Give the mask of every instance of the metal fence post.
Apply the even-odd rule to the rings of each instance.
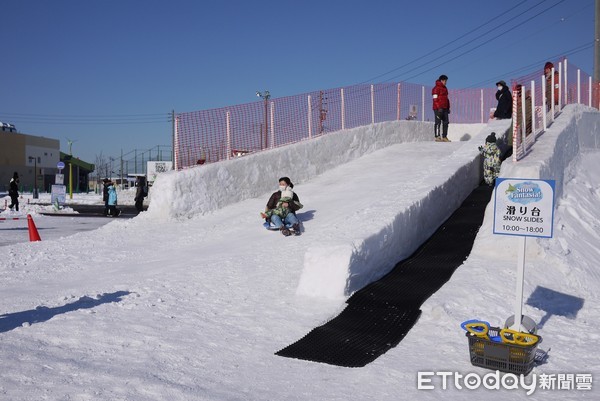
[[[311,95],[308,95],[308,111],[307,115],[308,119],[308,138],[311,139],[312,137],[312,110]]]
[[[226,160],[230,159],[232,154],[231,141],[231,129],[230,118],[231,114],[229,110],[226,113]]]
[[[592,107],[592,78],[590,75],[588,78],[588,106],[591,107]]]
[[[375,122],[375,112],[374,95],[374,86],[375,85],[371,84],[371,123],[374,124]]]
[[[425,88],[426,87],[422,86],[422,106],[422,120],[424,123],[425,119]]]
[[[178,170],[181,168],[179,158],[179,137],[178,126],[179,118],[173,110],[173,129],[174,133],[173,138],[173,155],[174,167],[173,165],[174,170]],[[137,152],[136,154],[136,163],[134,166],[134,170],[137,170]]]
[[[533,79],[531,82],[531,133],[533,137],[534,142],[536,137],[535,134],[535,86],[535,82]]]
[[[567,84],[568,86],[567,79],[567,68],[566,61],[565,59],[564,70],[564,74],[562,73],[563,69],[560,66],[561,64],[560,62],[559,64],[559,69],[560,67],[559,75],[559,83],[562,83],[564,79],[564,86],[563,84],[559,84],[559,92],[558,107],[558,111],[562,110],[562,105],[566,104],[567,98]],[[565,77],[563,78],[561,77],[561,73]],[[564,104],[563,102],[563,93],[564,94]]]
[[[526,120],[527,122],[526,115],[526,88],[523,84],[521,91],[521,111],[522,117],[521,122],[521,128],[519,133],[521,137],[521,145],[523,149],[523,155],[525,155],[527,150],[526,139]]]
[[[341,129],[344,130],[345,128],[345,103],[344,88],[341,88]]]
[[[397,120],[400,120],[401,116],[400,105],[401,105],[400,101],[401,91],[401,85],[399,82],[397,85]]]
[[[512,122],[512,132],[509,133],[509,135],[512,135],[512,139],[513,151],[512,158],[514,162],[518,161],[519,146],[517,138],[518,119],[517,117],[518,103],[517,99],[518,99],[516,91],[513,91],[512,95],[513,109],[512,118],[511,116]]]
[[[555,86],[556,86],[554,77],[555,71],[554,67],[553,69],[552,67],[551,74],[551,78],[550,82],[551,88],[550,92],[551,94],[551,121],[554,121],[555,107],[555,102],[557,101],[555,98]],[[562,79],[560,71],[559,72],[559,97],[558,101],[560,102],[561,90],[562,86],[561,82]],[[559,70],[562,70],[560,66],[560,62],[559,64]]]
[[[546,87],[546,82],[545,75],[542,75],[541,81],[542,83],[542,105],[543,125],[543,130],[546,131],[547,129],[547,108]]]
[[[274,101],[271,101],[270,106],[270,120],[271,138],[271,142],[270,147],[271,149],[275,147],[275,138],[274,119],[274,110],[275,104],[274,106]]]
[[[481,118],[481,123],[484,123],[484,92],[482,88],[480,91],[480,100]]]
[[[577,103],[580,104],[581,102],[581,95],[580,86],[581,84],[580,69],[577,69]]]

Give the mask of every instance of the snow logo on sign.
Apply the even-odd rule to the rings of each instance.
[[[505,191],[509,200],[513,202],[525,205],[534,202],[540,202],[543,198],[543,193],[541,189],[538,184],[528,181],[527,182],[519,183],[513,185],[509,184],[507,189]]]

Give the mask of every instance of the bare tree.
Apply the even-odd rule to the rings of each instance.
[[[102,151],[98,154],[96,154],[95,159],[95,174],[96,180],[98,187],[100,184],[102,174],[103,176],[103,171],[106,177],[108,177],[108,173],[109,165],[107,160]]]

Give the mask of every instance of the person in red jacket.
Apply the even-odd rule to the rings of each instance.
[[[450,110],[450,105],[448,97],[448,92],[446,85],[448,78],[446,75],[441,75],[436,82],[434,88],[432,89],[433,107],[435,116],[434,131],[435,141],[449,142],[451,141],[447,138]],[[440,125],[441,127],[441,134],[440,131]]]

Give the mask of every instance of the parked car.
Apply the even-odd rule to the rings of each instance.
[[[1,122],[0,123],[0,128],[2,131],[15,132],[16,132],[16,129],[14,125],[12,124]]]

